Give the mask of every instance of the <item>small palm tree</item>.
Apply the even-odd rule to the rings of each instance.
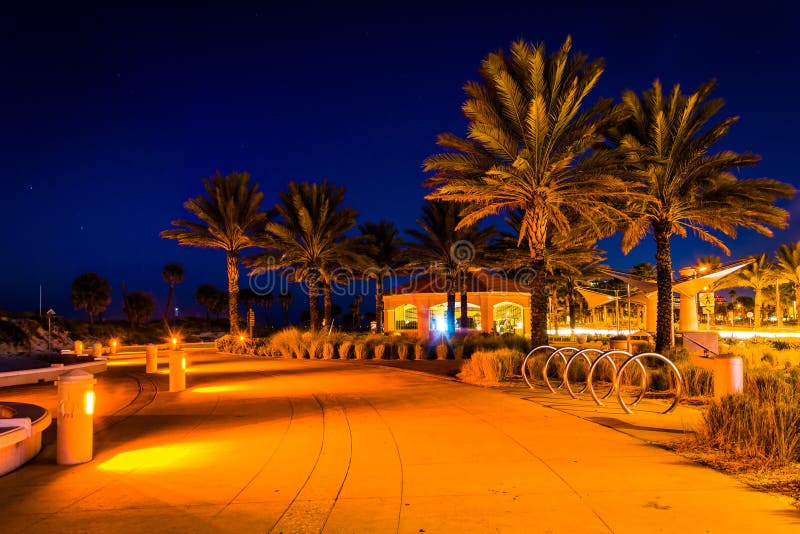
[[[72,292],[71,300],[76,310],[85,309],[87,312],[90,324],[93,324],[93,318],[94,314],[101,314],[111,302],[111,286],[107,281],[96,273],[92,272],[82,274],[75,278],[71,286]]]
[[[282,269],[290,270],[295,281],[306,283],[308,288],[311,329],[316,330],[319,326],[319,285],[323,285],[325,324],[330,325],[332,313],[330,284],[335,270],[342,267],[367,265],[367,260],[357,252],[355,243],[344,234],[355,226],[357,213],[352,207],[343,206],[345,189],[324,181],[320,184],[290,182],[286,191],[279,193],[280,202],[275,206],[276,220],[268,222],[257,237],[257,242],[265,251],[250,256],[245,260],[253,274]]]
[[[629,178],[642,184],[644,195],[630,198],[628,206],[633,221],[625,230],[622,241],[623,251],[627,253],[651,231],[655,240],[658,293],[658,309],[656,351],[672,346],[672,264],[670,240],[674,234],[685,238],[689,232],[729,253],[728,248],[713,231],[735,238],[737,227],[747,228],[768,236],[772,235],[771,227],[786,227],[787,212],[775,205],[776,198],[790,198],[794,193],[794,187],[771,179],[738,179],[731,173],[735,168],[752,166],[759,160],[758,156],[748,153],[739,154],[731,151],[710,152],[711,147],[725,136],[737,118],[728,118],[716,123],[711,122],[724,103],[719,99],[707,99],[715,86],[713,82],[704,85],[691,95],[684,95],[677,84],[668,96],[663,95],[661,84],[657,81],[641,97],[632,91],[623,93],[623,104],[629,118],[610,134],[625,161],[625,168]]]
[[[793,243],[780,245],[775,254],[775,258],[777,266],[777,271],[781,279],[792,283],[795,291],[794,301],[800,303],[800,241]]]
[[[415,240],[408,243],[406,254],[409,268],[426,270],[431,276],[439,276],[443,277],[447,302],[447,333],[452,336],[455,325],[455,297],[458,286],[462,288],[462,306],[461,310],[462,326],[466,326],[466,284],[457,284],[457,276],[473,265],[489,246],[491,237],[497,232],[493,227],[479,229],[476,224],[465,226],[461,225],[463,218],[460,214],[466,205],[462,203],[429,201],[422,208],[422,216],[416,220],[421,230],[412,229],[405,232]]]
[[[752,262],[746,267],[730,275],[731,280],[726,283],[740,287],[749,287],[753,289],[754,295],[754,328],[760,328],[762,321],[763,291],[772,286],[776,278],[776,272],[775,265],[770,262],[766,254],[762,254],[754,257]]]
[[[204,181],[206,195],[190,199],[184,203],[185,209],[197,217],[198,221],[182,219],[170,223],[179,228],[161,231],[161,237],[177,240],[180,245],[223,249],[226,253],[228,288],[228,305],[231,335],[238,335],[239,326],[238,321],[239,263],[242,250],[252,245],[251,237],[254,231],[264,225],[267,215],[259,210],[264,193],[258,192],[258,184],[251,184],[248,172],[234,173],[224,177],[219,172]]]
[[[373,265],[367,271],[367,276],[375,279],[376,293],[375,298],[376,320],[377,332],[382,333],[384,329],[383,320],[384,309],[383,300],[383,290],[385,277],[392,274],[400,264],[403,250],[403,241],[399,238],[399,233],[392,222],[381,221],[377,223],[367,223],[358,227],[364,240],[364,247],[363,254],[370,259]]]
[[[289,308],[293,301],[293,294],[287,289],[279,293],[278,297],[282,308],[284,312],[284,323],[287,327],[289,324]]]
[[[469,123],[467,140],[450,133],[439,135],[438,142],[447,152],[426,158],[424,169],[434,173],[425,184],[435,189],[428,199],[467,202],[459,228],[469,226],[486,217],[519,209],[523,219],[516,243],[528,245],[528,269],[540,274],[531,280],[531,329],[533,346],[547,344],[546,242],[552,227],[559,236],[568,234],[571,220],[592,221],[586,228],[596,238],[614,233],[623,213],[615,207],[629,194],[623,181],[614,176],[616,162],[610,154],[592,149],[604,140],[603,130],[621,118],[610,100],[601,100],[591,107],[584,106],[603,70],[602,60],[587,62],[586,56],[571,53],[572,39],[568,38],[559,50],[547,56],[543,45],[535,46],[523,41],[512,43],[510,53],[492,53],[484,60],[480,70],[482,82],[468,82],[465,87],[468,98],[462,109]]]
[[[164,315],[164,321],[165,325],[169,331],[168,319],[172,308],[174,296],[174,291],[175,285],[183,281],[185,275],[183,266],[178,263],[171,263],[166,265],[165,265],[162,271],[162,277],[164,282],[168,284],[169,289],[166,307]]]

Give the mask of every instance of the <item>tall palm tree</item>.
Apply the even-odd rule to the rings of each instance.
[[[284,323],[287,327],[289,324],[289,308],[293,301],[293,294],[287,289],[280,292],[278,296],[281,306],[284,312]]]
[[[795,291],[794,301],[800,303],[800,241],[796,241],[798,242],[780,245],[775,254],[775,258],[777,265],[777,271],[781,279],[792,283]]]
[[[463,203],[428,201],[422,208],[422,216],[416,220],[421,230],[412,229],[405,232],[415,240],[408,243],[406,253],[408,268],[425,271],[431,275],[442,278],[447,299],[447,333],[452,336],[455,326],[455,297],[458,285],[460,285],[463,297],[461,310],[462,326],[466,326],[466,284],[457,284],[456,277],[476,262],[489,246],[491,237],[497,232],[493,227],[480,230],[476,224],[462,226],[463,217],[459,214],[467,205]]]
[[[753,262],[746,267],[730,275],[729,285],[735,285],[739,287],[749,287],[753,289],[754,293],[754,328],[760,328],[762,321],[763,291],[768,288],[775,282],[776,270],[774,264],[771,263],[766,254],[762,254],[757,256],[753,257]]]
[[[509,53],[491,53],[483,62],[480,70],[481,82],[468,82],[465,87],[468,98],[462,109],[468,121],[468,138],[464,139],[450,133],[440,134],[437,143],[449,152],[426,158],[424,169],[434,173],[425,184],[435,189],[427,197],[431,199],[468,202],[460,227],[471,225],[488,216],[519,209],[523,219],[517,240],[528,247],[528,268],[537,273],[545,273],[546,240],[551,226],[560,234],[567,234],[571,220],[589,220],[587,231],[596,237],[611,235],[623,213],[615,207],[626,195],[625,183],[612,175],[616,164],[612,155],[591,149],[604,140],[602,133],[609,125],[620,119],[617,109],[606,98],[587,108],[584,104],[603,71],[603,60],[588,62],[584,55],[571,53],[571,38],[567,39],[559,50],[547,56],[544,45],[535,46],[523,41],[513,42]],[[545,276],[535,276],[531,284],[531,329],[533,346],[547,342],[547,296]]]
[[[169,289],[166,307],[164,315],[164,322],[168,331],[169,329],[168,319],[173,303],[175,285],[183,281],[185,273],[182,265],[178,263],[169,263],[162,268],[162,277],[164,282],[168,284]]]
[[[640,96],[632,91],[623,93],[623,102],[628,118],[611,136],[618,146],[630,178],[641,182],[646,195],[629,199],[629,211],[633,219],[624,232],[622,243],[623,251],[628,252],[649,232],[653,233],[656,245],[656,263],[658,290],[658,309],[656,350],[662,350],[672,345],[672,266],[670,240],[673,235],[684,237],[690,232],[730,254],[728,248],[714,231],[733,238],[739,226],[769,236],[773,235],[770,227],[786,227],[788,212],[774,205],[777,198],[789,198],[795,193],[792,186],[767,178],[739,179],[731,173],[735,168],[753,166],[759,159],[755,154],[727,151],[710,152],[711,147],[725,136],[737,117],[716,121],[715,116],[723,104],[722,99],[708,99],[715,83],[709,82],[690,95],[683,94],[677,84],[669,95],[663,95],[661,84],[657,81]]]
[[[340,267],[362,266],[368,262],[358,253],[353,240],[344,234],[355,226],[357,213],[353,208],[343,205],[345,189],[324,181],[320,184],[290,182],[286,191],[279,193],[280,202],[275,206],[276,220],[268,222],[258,236],[257,243],[266,250],[250,256],[246,262],[252,274],[281,269],[291,270],[294,281],[305,282],[308,288],[311,329],[316,330],[319,326],[319,294],[321,284],[325,301],[325,325],[331,325],[332,311],[330,287],[335,270]]]
[[[264,306],[265,315],[265,319],[264,324],[267,329],[270,325],[269,316],[269,311],[271,306],[275,299],[275,295],[270,291],[258,294],[256,300]]]
[[[604,252],[598,248],[591,232],[586,230],[580,220],[571,221],[569,230],[565,235],[560,234],[551,225],[545,244],[545,275],[548,281],[557,284],[562,284],[564,288],[571,329],[575,328],[575,308],[577,300],[576,289],[579,281],[592,279],[603,274],[607,268],[602,263],[605,259]],[[512,232],[500,232],[489,250],[490,263],[500,269],[523,269],[528,266],[529,260],[528,252],[518,247],[518,238],[523,221],[523,215],[520,210],[515,210],[504,218]],[[516,277],[524,281],[525,277]]]
[[[370,259],[373,265],[368,270],[368,276],[375,279],[376,294],[375,298],[376,320],[377,332],[381,333],[384,331],[383,316],[384,312],[383,297],[384,278],[392,274],[401,261],[403,242],[399,237],[399,233],[392,222],[381,221],[377,223],[366,223],[358,227],[364,240],[364,255]]]
[[[161,231],[161,237],[177,240],[180,245],[223,249],[226,253],[228,288],[228,305],[231,335],[238,335],[239,327],[238,320],[239,264],[241,251],[252,245],[251,237],[254,231],[262,226],[268,216],[259,210],[263,195],[258,189],[258,184],[250,184],[250,175],[246,172],[239,173],[235,172],[224,177],[218,173],[203,181],[207,196],[201,196],[187,200],[184,204],[185,209],[194,215],[199,221],[181,219],[170,223],[179,228]]]

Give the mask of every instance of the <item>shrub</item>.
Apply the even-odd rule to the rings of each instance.
[[[523,356],[521,352],[505,348],[491,351],[480,351],[473,353],[469,360],[465,360],[458,375],[460,379],[466,382],[484,385],[496,385],[505,380],[513,372],[520,367]]]
[[[302,359],[304,353],[302,335],[298,329],[294,328],[288,328],[275,333],[270,339],[270,348],[276,353],[285,358],[299,357],[297,355],[299,352]]]
[[[362,360],[366,359],[368,352],[368,348],[367,344],[363,343],[358,343],[354,345],[354,352],[356,359]]]
[[[437,360],[443,360],[447,359],[448,351],[448,344],[443,341],[435,345],[435,352]]]
[[[322,357],[323,345],[327,336],[323,334],[311,332],[305,332],[302,336],[303,345],[302,350],[302,354],[297,357],[302,358],[307,354],[310,359],[318,359]]]
[[[663,368],[653,370],[648,373],[648,388],[660,392],[670,390],[670,381],[667,375],[667,370]]]
[[[409,344],[403,342],[397,343],[397,354],[399,359],[403,360],[408,359],[409,351]]]
[[[711,370],[695,366],[687,362],[677,365],[684,380],[684,386],[685,394],[690,397],[705,396],[713,396],[714,388],[713,372]]]
[[[427,354],[424,345],[420,344],[415,344],[414,349],[415,355],[415,359],[419,360],[423,360],[427,359]]]
[[[340,344],[339,349],[339,359],[347,359],[350,357],[350,353],[353,343],[349,341],[345,341]]]
[[[768,466],[784,466],[800,460],[800,392],[795,378],[788,373],[761,371],[745,373],[744,393],[728,395],[713,403],[704,417],[703,425],[698,435],[698,441],[728,454],[742,456]]]
[[[375,345],[374,349],[373,350],[374,358],[375,360],[379,360],[383,359],[385,350],[386,350],[386,345],[382,343]]]
[[[324,344],[323,351],[323,359],[332,359],[334,355],[335,351],[335,347],[332,343],[328,342]]]

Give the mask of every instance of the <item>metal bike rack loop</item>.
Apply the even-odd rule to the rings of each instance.
[[[563,382],[566,387],[567,391],[573,399],[577,399],[579,394],[585,392],[588,386],[585,385],[581,390],[575,393],[572,388],[569,381],[569,370],[572,363],[578,356],[582,356],[586,363],[588,368],[590,368],[594,360],[591,360],[589,355],[592,354],[596,357],[604,352],[600,349],[594,348],[585,348],[572,355],[566,363],[563,375]]]
[[[632,357],[624,362],[615,375],[614,382],[617,387],[617,396],[619,404],[627,414],[633,414],[633,412],[622,399],[621,388],[618,387],[618,381],[627,367],[634,362],[638,363],[643,367],[641,360],[645,358],[654,358],[663,361],[672,370],[676,377],[676,390],[674,402],[661,414],[669,414],[676,408],[680,400],[683,389],[683,378],[679,370],[671,360],[661,354],[655,353],[643,353]],[[634,405],[642,398],[640,397]],[[645,378],[645,386],[646,384],[646,376]]]
[[[528,361],[536,352],[549,349],[551,350],[551,352],[556,350],[554,346],[544,345],[532,349],[524,358],[522,364],[521,373],[525,381],[529,388],[533,388],[534,387],[531,381],[527,375],[527,365]]]
[[[552,360],[557,356],[560,356],[566,367],[568,356],[563,352],[567,351],[571,351],[570,357],[581,350],[577,348],[567,346],[569,347],[563,347],[556,350],[548,357],[543,367],[542,373],[545,383],[552,393],[556,393],[556,389],[560,389],[564,384],[565,382],[562,376],[562,381],[558,388],[553,388],[548,377],[548,369]]]
[[[614,355],[622,355],[626,357],[625,364],[634,357],[629,352],[622,350],[611,350],[605,352],[596,358],[592,364],[587,375],[586,383],[589,391],[592,398],[598,406],[604,406],[603,402],[598,397],[594,389],[592,381],[595,370],[601,361],[608,360],[613,370],[612,386],[606,394],[601,398],[605,399],[611,396],[617,386],[617,382],[618,370],[613,358]],[[642,372],[641,389],[639,396],[632,404],[635,405],[641,401],[645,394],[647,386],[647,379],[645,366],[641,362],[637,362]]]

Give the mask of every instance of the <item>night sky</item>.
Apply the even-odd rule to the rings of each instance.
[[[121,316],[120,283],[155,296],[159,318],[167,292],[160,273],[164,263],[181,262],[187,277],[176,289],[176,306],[195,314],[194,293],[199,284],[209,282],[225,288],[224,251],[182,247],[157,235],[173,220],[185,216],[183,201],[202,192],[201,179],[214,173],[247,170],[262,187],[268,209],[289,180],[327,180],[347,187],[347,199],[360,213],[359,222],[393,220],[401,229],[412,228],[424,198],[422,160],[436,151],[435,136],[446,130],[465,135],[466,122],[461,113],[463,82],[475,78],[482,58],[521,37],[556,49],[570,33],[576,49],[607,61],[606,71],[590,100],[603,96],[618,98],[624,88],[642,91],[658,76],[667,88],[678,82],[689,92],[711,77],[719,80],[716,94],[728,102],[720,116],[742,116],[720,148],[756,151],[764,161],[741,176],[770,176],[800,186],[796,164],[798,109],[797,6],[761,1],[739,10],[731,3],[573,3],[494,3],[416,8],[403,3],[355,9],[331,2],[318,6],[295,2],[282,6],[82,10],[33,2],[0,12],[0,159],[2,212],[5,228],[0,239],[0,310],[36,311],[40,283],[44,288],[44,306],[67,316],[78,316],[69,300],[71,281],[81,272],[96,271],[113,285],[113,301],[107,316]],[[800,197],[785,205],[793,215],[789,228],[770,240],[745,231],[731,246],[733,259],[755,252],[772,252],[779,244],[799,239]],[[654,247],[648,240],[624,257],[619,251],[619,238],[601,241],[613,267],[624,270],[641,261],[654,261]],[[722,253],[697,239],[673,240],[674,267],[691,264],[698,256]]]

